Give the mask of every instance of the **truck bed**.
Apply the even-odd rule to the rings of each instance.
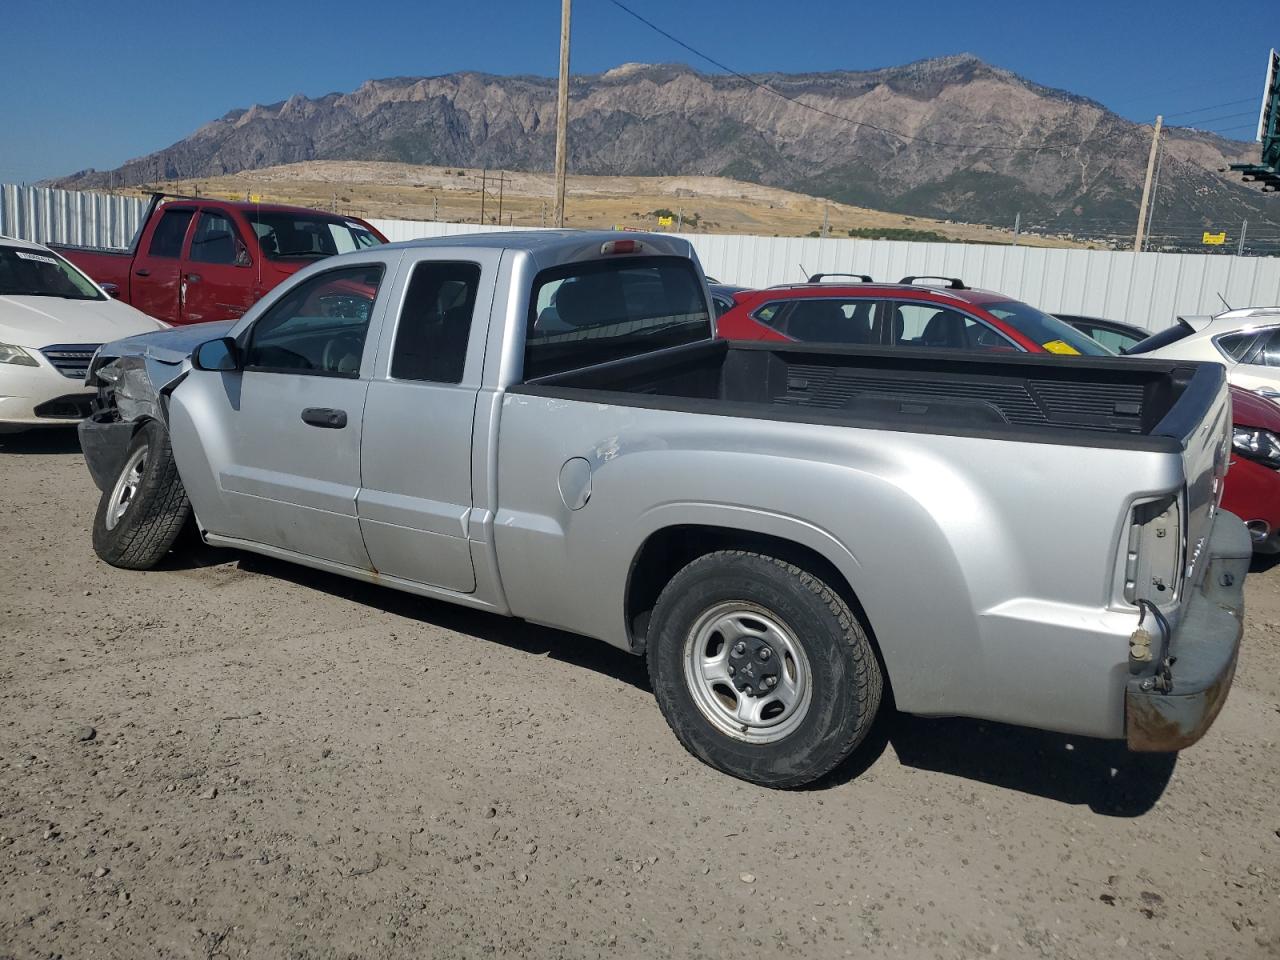
[[[1026,355],[974,355],[956,351],[709,341],[541,378],[511,389],[515,392],[708,413],[919,432],[1002,437],[1040,442],[1178,450],[1224,387],[1221,367],[1174,361],[1070,358]]]

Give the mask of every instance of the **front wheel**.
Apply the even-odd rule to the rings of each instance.
[[[121,470],[112,486],[103,492],[93,523],[93,547],[98,556],[113,566],[137,570],[152,569],[167,555],[190,516],[190,504],[179,476],[165,427],[157,421],[148,421],[133,436]]]
[[[648,662],[654,692],[673,733],[694,756],[731,775],[770,788],[800,787],[829,773],[863,740],[879,708],[883,685],[879,663],[863,628],[844,600],[828,584],[799,567],[771,557],[740,551],[720,551],[695,559],[672,578],[657,601],[651,623]]]

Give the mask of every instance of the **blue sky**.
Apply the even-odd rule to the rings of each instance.
[[[93,167],[104,169],[168,145],[234,107],[353,89],[367,78],[445,73],[457,70],[553,75],[557,68],[558,0],[419,0],[181,3],[164,0],[3,0],[0,31],[5,37],[5,93],[0,102],[0,181],[27,181]],[[1149,120],[1157,113],[1251,139],[1268,48],[1280,45],[1280,20],[1268,32],[1246,8],[1214,7],[1182,0],[1153,4],[1085,1],[1067,5],[1020,2],[890,4],[747,0],[624,0],[681,39],[742,72],[866,69],[966,51],[1039,82],[1091,97],[1132,119]],[[678,61],[712,69],[617,9],[609,0],[574,0],[573,72],[595,73],[627,61]]]

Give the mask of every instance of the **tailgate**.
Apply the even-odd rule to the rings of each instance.
[[[1185,587],[1180,598],[1184,603],[1193,591],[1202,572],[1205,549],[1222,493],[1223,482],[1229,463],[1232,423],[1230,396],[1224,369],[1220,364],[1199,364],[1186,389],[1155,432],[1178,439],[1182,447],[1182,460],[1186,486],[1186,497],[1183,530]]]

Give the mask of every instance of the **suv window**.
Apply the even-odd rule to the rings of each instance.
[[[481,271],[477,264],[461,262],[422,262],[415,267],[409,282],[397,329],[391,364],[391,377],[399,379],[455,383],[462,379],[472,318]]]
[[[178,258],[181,254],[183,240],[194,213],[191,209],[165,210],[154,231],[148,250],[149,256],[168,258]]]
[[[711,339],[711,317],[700,278],[689,258],[656,256],[597,260],[548,269],[535,278],[527,323],[524,368],[525,380],[661,349]]]
[[[882,341],[875,323],[876,301],[863,299],[819,298],[806,297],[798,299],[767,304],[754,313],[755,319],[798,341],[852,344],[877,344]]]
[[[1256,331],[1249,335],[1257,338],[1257,344],[1246,359],[1248,364],[1272,367],[1280,367],[1280,328],[1260,333]]]
[[[995,330],[956,310],[925,303],[898,302],[893,304],[891,320],[892,342],[894,346],[941,349],[946,348],[973,350],[1017,350],[1016,345]]]
[[[352,377],[358,376],[372,310],[383,273],[381,264],[362,264],[319,274],[300,284],[267,310],[253,326],[245,364],[246,368],[261,371]]]
[[[191,244],[189,256],[190,261],[217,264],[249,265],[249,254],[231,220],[220,212],[202,211]]]

